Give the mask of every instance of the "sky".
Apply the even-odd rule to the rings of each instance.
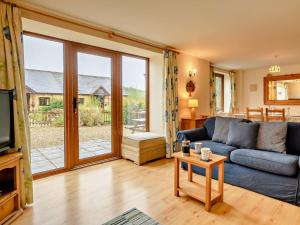
[[[25,65],[25,69],[32,69],[49,71],[58,72],[63,72],[64,63],[63,60],[63,45],[62,43],[24,35],[24,49]],[[123,86],[136,88],[141,90],[145,90],[145,77],[146,69],[145,60],[135,58],[126,56],[122,56],[122,68]],[[107,57],[104,57],[96,55],[92,55],[84,53],[78,53],[78,73],[83,75],[87,75],[111,77],[111,59]]]

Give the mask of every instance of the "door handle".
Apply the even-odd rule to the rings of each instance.
[[[77,112],[77,108],[78,102],[76,97],[74,97],[73,100],[73,113],[76,113]]]

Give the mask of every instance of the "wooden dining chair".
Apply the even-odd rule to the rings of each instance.
[[[261,108],[251,109],[247,107],[246,115],[248,120],[264,121],[264,119],[263,108]]]
[[[285,113],[285,109],[284,108],[278,109],[270,109],[266,108],[266,121],[282,121],[282,122],[286,121]]]

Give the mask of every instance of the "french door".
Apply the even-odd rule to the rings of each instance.
[[[119,55],[115,52],[75,43],[71,45],[72,52],[70,73],[71,75],[71,91],[72,111],[70,116],[73,120],[70,128],[71,136],[69,141],[71,156],[74,156],[70,159],[72,166],[76,166],[94,161],[110,158],[118,155],[120,143],[121,128],[119,129],[121,122],[120,108],[121,91],[119,87],[121,86],[120,74],[118,69]]]
[[[149,130],[149,59],[124,53],[73,42],[33,33],[26,32],[24,36],[25,80],[28,112],[29,116],[31,139],[31,169],[35,179],[70,170],[83,164],[89,164],[97,161],[120,156],[120,146],[122,133],[144,132]]]
[[[31,135],[31,169],[35,179],[70,170],[80,165],[119,156],[122,131],[122,91],[120,65],[121,53],[41,35],[27,32],[24,36],[25,76],[26,93]]]

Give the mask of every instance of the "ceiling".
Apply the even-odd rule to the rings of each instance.
[[[227,69],[244,69],[264,67],[275,63],[281,65],[300,63],[300,0],[250,0],[228,0],[224,1],[216,0],[128,0],[72,0],[27,0],[27,2],[95,24],[109,27],[115,30],[135,35],[142,38],[174,47],[185,53],[210,61],[219,67]],[[276,54],[278,58],[274,59]]]

